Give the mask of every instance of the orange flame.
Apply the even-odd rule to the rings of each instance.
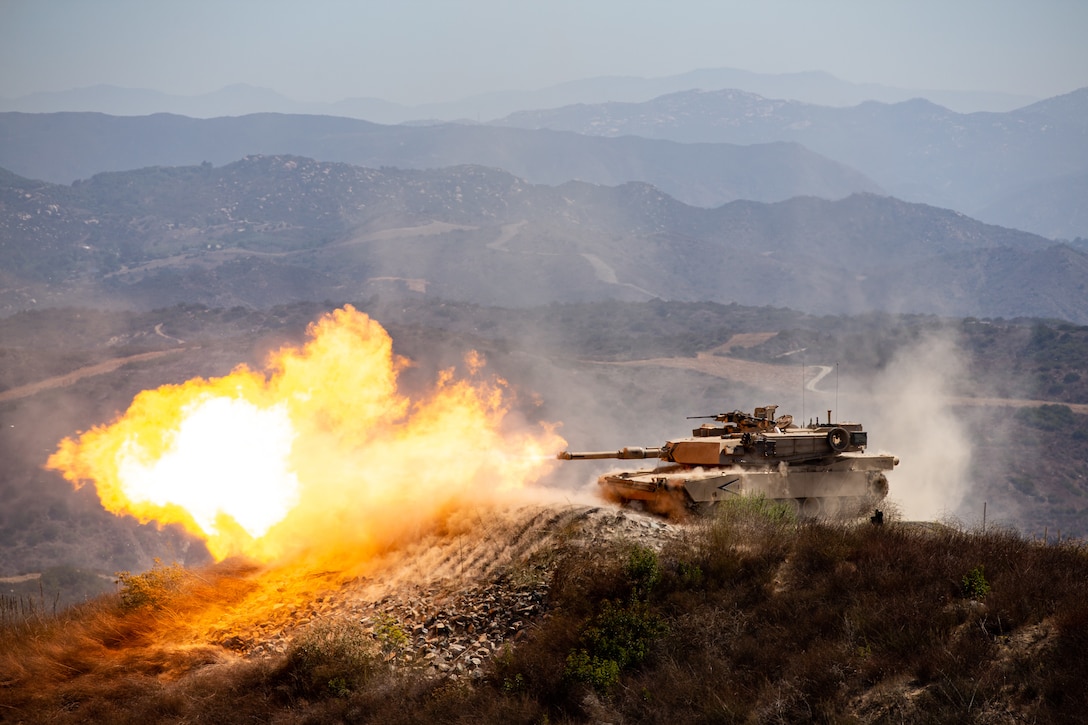
[[[391,337],[377,322],[347,305],[309,325],[307,343],[300,349],[288,347],[271,354],[265,374],[240,366],[223,378],[193,380],[140,393],[120,419],[61,442],[46,464],[77,486],[93,480],[103,505],[113,513],[131,514],[143,522],[177,523],[204,539],[216,560],[238,553],[265,560],[308,550],[324,554],[362,553],[414,529],[451,504],[485,500],[496,491],[520,488],[539,479],[547,471],[548,452],[565,445],[551,428],[521,432],[508,422],[505,381],[473,382],[455,379],[452,369],[441,372],[429,399],[412,402],[397,391],[397,377],[408,361],[393,355]],[[473,351],[465,361],[472,374],[482,366],[483,358]]]

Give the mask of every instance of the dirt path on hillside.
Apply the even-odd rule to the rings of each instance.
[[[502,225],[500,236],[494,241],[487,244],[486,247],[496,251],[509,252],[507,245],[510,241],[516,237],[521,230],[528,222],[526,219],[515,223]]]
[[[85,378],[110,373],[129,363],[151,360],[175,353],[180,350],[168,350],[143,353],[111,359],[94,365],[86,366],[65,374],[48,378],[32,383],[12,388],[0,393],[0,402],[6,402],[31,396],[46,390],[69,386]]]
[[[614,362],[597,362],[596,364],[625,367],[663,367],[695,371],[716,377],[746,383],[772,392],[794,390],[802,383],[802,374],[800,369],[763,363],[716,355],[706,352],[700,352],[694,357],[656,358],[641,360]]]
[[[826,365],[808,364],[802,369],[798,366],[787,366],[756,362],[730,357],[725,353],[737,347],[751,347],[772,337],[777,333],[746,333],[735,335],[724,344],[710,350],[697,353],[695,357],[656,358],[641,360],[614,362],[599,362],[595,364],[629,367],[664,367],[689,370],[758,387],[773,395],[778,395],[797,390],[800,385],[813,392],[821,392],[817,386],[834,368]],[[1088,404],[1075,404],[1058,401],[1012,398],[951,396],[946,399],[950,404],[993,407],[1036,407],[1044,405],[1064,405],[1075,413],[1088,415]]]
[[[753,347],[778,334],[770,331],[769,333],[743,333],[734,335],[724,343],[712,349],[697,353],[695,357],[673,357],[614,362],[595,362],[595,364],[626,367],[664,367],[694,371],[720,378],[732,380],[752,385],[774,393],[796,390],[803,381],[802,370],[798,367],[783,366],[757,362],[731,357],[727,354],[734,349]],[[814,369],[819,366],[807,366],[805,379],[810,368]]]

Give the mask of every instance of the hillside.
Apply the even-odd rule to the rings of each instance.
[[[868,102],[843,109],[769,98],[734,90],[679,92],[641,103],[606,103],[517,113],[497,123],[509,127],[560,130],[605,137],[632,135],[684,142],[754,144],[781,141],[795,142],[864,173],[898,198],[951,208],[981,219],[1047,235],[1058,229],[1067,237],[1088,236],[1078,196],[1025,198],[1024,190],[1048,184],[1062,186],[1068,177],[1083,175],[1088,167],[1084,141],[1088,89],[1081,90],[1004,113],[957,113],[919,98],[892,104]],[[998,205],[1011,198],[1017,201],[1012,207]]]
[[[1087,213],[1081,200],[1088,197],[1088,172],[1026,185],[1000,198],[988,207],[979,211],[978,217],[995,224],[1032,230],[1049,238],[1075,239],[1083,237],[1088,224],[1084,217]]]
[[[603,139],[576,134],[455,124],[391,126],[329,116],[263,114],[202,120],[164,114],[139,117],[119,117],[85,113],[32,114],[0,113],[0,166],[26,177],[65,184],[100,173],[156,166],[223,165],[251,155],[292,155],[377,168],[429,169],[470,164],[501,169],[535,184],[557,185],[573,180],[611,186],[633,181],[649,183],[690,204],[712,207],[737,199],[778,201],[801,195],[836,198],[859,192],[880,192],[880,187],[860,173],[790,142],[755,145],[687,144],[640,138]]]
[[[1002,531],[968,532],[944,527],[796,524],[783,510],[758,502],[722,508],[714,520],[671,527],[634,515],[568,504],[517,509],[487,508],[458,512],[372,559],[348,559],[317,569],[285,563],[264,568],[238,560],[193,571],[161,566],[141,575],[121,574],[121,591],[54,618],[35,614],[0,624],[0,684],[6,716],[25,722],[219,722],[246,719],[281,722],[748,722],[1073,722],[1084,709],[1087,559],[1079,546],[1030,543]]]
[[[160,167],[99,175],[67,187],[9,177],[0,181],[0,309],[10,312],[38,305],[86,304],[149,308],[181,303],[262,307],[304,300],[356,300],[373,294],[416,295],[490,305],[525,307],[556,302],[660,299],[772,304],[832,315],[866,309],[933,313],[958,316],[1062,318],[1079,324],[1088,320],[1088,290],[1082,283],[1087,257],[1079,250],[1009,229],[985,225],[954,212],[867,194],[831,201],[802,197],[772,204],[738,201],[712,210],[688,206],[643,183],[608,188],[574,181],[556,187],[533,185],[502,171],[469,166],[423,171],[368,168],[276,156],[252,157],[223,166]]]

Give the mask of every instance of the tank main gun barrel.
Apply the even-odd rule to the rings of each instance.
[[[617,459],[626,460],[652,458],[660,458],[662,453],[661,447],[646,448],[642,447],[626,447],[617,451],[579,452],[562,451],[556,457],[561,460]]]

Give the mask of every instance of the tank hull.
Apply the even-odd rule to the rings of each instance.
[[[803,516],[857,516],[879,503],[888,494],[888,483],[884,472],[892,470],[897,462],[893,456],[846,453],[826,462],[767,465],[748,464],[702,467],[675,465],[648,470],[607,474],[597,480],[607,498],[622,503],[639,501],[652,510],[665,513],[685,509],[699,509],[736,496],[759,495],[793,505]]]

